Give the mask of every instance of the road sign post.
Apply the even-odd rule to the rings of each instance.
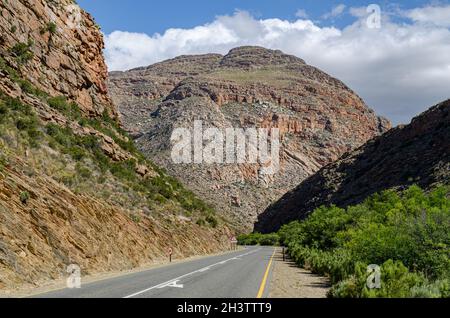
[[[171,264],[172,260],[173,249],[171,248],[168,249],[169,261]]]
[[[237,245],[238,241],[236,237],[232,236],[231,238],[230,236],[230,241],[232,251],[233,250],[237,250]]]

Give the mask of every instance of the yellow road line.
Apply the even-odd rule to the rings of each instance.
[[[276,247],[271,257],[266,270],[265,274],[261,283],[259,291],[257,295],[257,298],[262,298],[264,293],[267,281],[267,280],[274,257],[276,252]]]

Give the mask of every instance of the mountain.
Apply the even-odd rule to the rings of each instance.
[[[103,44],[102,34],[90,15],[82,10],[71,0],[50,1],[40,0],[17,0],[0,2],[0,240],[0,292],[17,288],[38,286],[55,279],[67,277],[66,267],[74,263],[80,266],[83,276],[94,273],[125,270],[166,259],[169,246],[173,249],[174,258],[221,251],[228,248],[231,232],[211,208],[150,161],[146,160],[120,126],[117,109],[109,97],[106,84],[107,70],[102,54]]]
[[[335,205],[343,207],[361,202],[370,195],[383,190],[393,188],[402,189],[416,183],[425,189],[430,189],[440,184],[450,184],[450,99],[433,107],[413,120],[409,125],[392,129],[380,137],[375,138],[356,150],[345,155],[337,161],[325,167],[302,183],[296,188],[285,195],[261,214],[255,226],[255,231],[269,233],[278,230],[282,225],[294,220],[303,219],[316,208],[323,205]]]
[[[337,159],[343,154],[356,148],[390,128],[390,123],[385,119],[376,116],[355,93],[342,82],[307,64],[302,59],[273,50],[257,47],[240,47],[232,50],[226,55],[212,54],[193,56],[182,56],[146,67],[139,68],[124,72],[114,72],[110,74],[109,85],[111,96],[118,108],[126,130],[133,136],[146,156],[160,165],[212,205],[238,228],[248,230],[265,207],[322,167]],[[269,175],[261,173],[262,163],[221,164],[175,164],[171,158],[172,144],[170,139],[175,128],[192,128],[195,121],[202,121],[204,128],[216,127],[223,130],[227,128],[279,128],[281,137],[280,169],[277,173]]]

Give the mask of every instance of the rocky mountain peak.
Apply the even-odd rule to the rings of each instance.
[[[380,118],[345,84],[298,58],[278,51],[257,47],[239,47],[222,56],[215,54],[192,56],[183,56],[131,71],[111,74],[109,86],[113,100],[118,105],[125,127],[137,140],[139,147],[150,158],[165,168],[213,205],[241,228],[250,228],[258,215],[269,204],[303,180],[324,166],[390,128],[390,122]],[[255,127],[271,129],[278,128],[282,139],[280,159],[282,168],[278,173],[263,179],[259,174],[261,166],[257,164],[239,165],[176,165],[171,160],[171,134],[176,127],[190,128],[197,119],[203,121],[204,125],[222,129],[226,127],[242,128]]]
[[[279,50],[272,50],[261,47],[253,46],[242,46],[244,47],[233,48],[228,54],[224,56],[220,64],[223,67],[233,67],[245,69],[251,69],[271,66],[290,65],[288,66],[303,65],[306,63],[301,59],[292,55],[288,55]]]

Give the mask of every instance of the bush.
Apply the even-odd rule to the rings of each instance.
[[[92,173],[91,170],[85,167],[78,163],[77,163],[75,168],[78,175],[79,176],[83,179],[89,179],[92,177]]]
[[[30,196],[28,192],[26,191],[22,191],[24,192],[21,192],[19,197],[20,201],[24,204],[28,204],[27,203],[30,198]]]
[[[202,227],[206,226],[206,222],[205,220],[201,218],[202,219],[198,219],[196,223],[198,225]]]
[[[56,96],[58,97],[53,97],[48,99],[47,101],[50,107],[51,107],[57,110],[69,118],[75,120],[80,120],[82,116],[81,115],[81,111],[78,105],[74,103],[68,103],[66,98],[62,96]]]
[[[450,242],[450,204],[448,187],[440,187],[427,194],[415,185],[401,193],[386,191],[372,196],[361,204],[343,209],[332,207],[322,207],[316,210],[306,220],[293,222],[282,227],[279,232],[280,242],[288,247],[290,255],[298,265],[309,268],[316,273],[329,276],[334,286],[330,294],[334,297],[415,297],[421,295],[430,297],[447,295],[450,272],[449,250]],[[367,272],[367,264],[381,264],[383,287],[379,290],[368,290],[366,286]]]
[[[218,226],[218,222],[217,218],[213,215],[208,215],[206,218],[206,222],[208,222],[209,223],[211,227],[216,228]]]
[[[238,244],[241,245],[254,246],[252,245],[273,246],[278,245],[279,243],[279,235],[275,233],[273,234],[266,234],[266,235],[259,233],[253,233],[249,234],[245,234],[238,236]]]
[[[381,271],[380,288],[369,289],[367,286],[368,273],[367,275],[367,265],[363,263],[357,263],[355,266],[355,273],[349,278],[339,283],[331,289],[329,296],[343,298],[349,297],[360,298],[406,298],[411,297],[413,293],[412,290],[425,283],[425,278],[421,275],[416,273],[412,273],[399,261],[387,260],[381,267]]]
[[[8,164],[8,161],[6,157],[4,157],[1,153],[0,156],[0,171],[1,173]]]
[[[46,27],[41,28],[40,33],[42,34],[46,34],[44,33],[49,32],[51,34],[55,34],[57,29],[57,25],[53,22],[49,22],[44,26]]]
[[[30,40],[29,39],[28,43],[24,43],[20,42],[14,45],[10,50],[10,51],[15,57],[17,62],[20,64],[26,63],[32,59],[34,55],[31,51],[31,47],[34,43]]]
[[[279,244],[279,238],[277,234],[269,234],[267,235],[262,235],[259,241],[259,245],[266,246],[275,246]]]

